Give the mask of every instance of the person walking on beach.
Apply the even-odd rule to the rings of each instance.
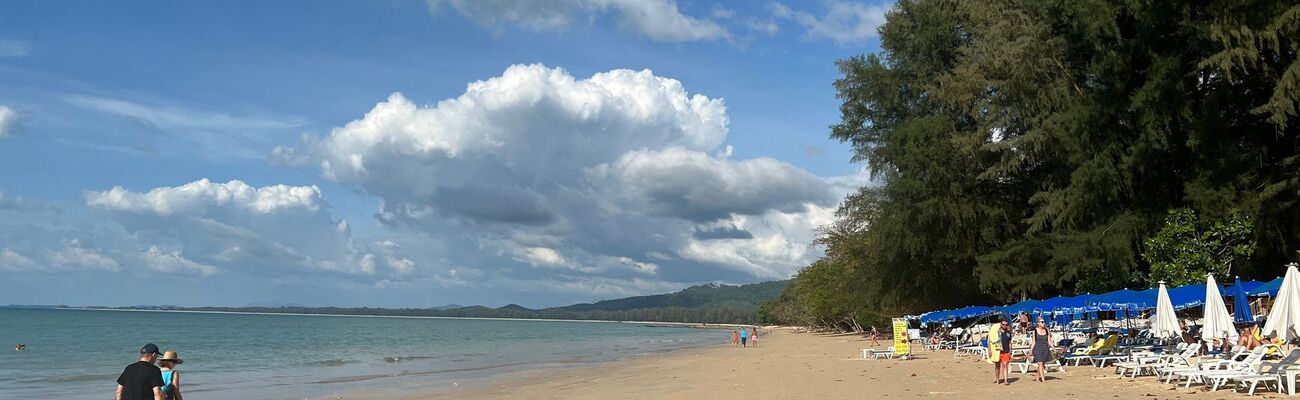
[[[1009,385],[1009,364],[1011,356],[1011,346],[1012,334],[1008,321],[1004,320],[1001,323],[1001,328],[997,339],[1000,345],[1000,352],[998,365],[998,374],[999,378],[1004,385]]]
[[[733,330],[732,341],[733,346],[741,345],[740,344],[740,338],[738,330]]]
[[[174,370],[176,366],[183,364],[183,360],[179,358],[177,352],[173,351],[166,351],[158,361],[161,373],[163,383],[161,390],[164,400],[182,400],[180,385],[180,376],[179,372]]]
[[[754,347],[758,347],[758,335],[759,337],[758,331],[756,327],[750,328],[751,330],[751,339],[750,339]]]
[[[159,349],[154,343],[148,343],[141,348],[139,361],[126,366],[117,380],[116,400],[164,400],[161,390],[163,384],[161,370],[154,363],[160,354]]]
[[[870,331],[869,337],[872,342],[872,346],[879,346],[878,337],[879,333],[877,329],[873,324]]]
[[[1033,340],[1031,341],[1030,354],[1032,354],[1032,362],[1037,363],[1037,375],[1036,380],[1039,382],[1044,382],[1045,363],[1050,362],[1052,358],[1050,331],[1047,329],[1043,319],[1039,318],[1033,332]]]
[[[749,337],[749,333],[747,329],[742,328],[739,332],[740,334],[740,340],[742,347],[747,347],[748,337]]]

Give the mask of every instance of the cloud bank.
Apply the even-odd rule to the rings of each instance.
[[[493,282],[543,282],[556,288],[583,285],[618,286],[625,292],[711,281],[746,281],[785,278],[819,254],[809,246],[815,227],[828,221],[845,188],[792,165],[768,158],[733,160],[723,148],[729,125],[724,100],[688,92],[681,82],[646,71],[613,70],[578,79],[562,69],[536,65],[514,65],[500,76],[468,84],[462,95],[422,107],[396,92],[361,116],[321,137],[306,137],[298,147],[275,149],[281,165],[314,165],[325,178],[381,198],[382,204],[375,218],[388,226],[439,242],[423,256],[444,264],[485,270],[480,278]],[[409,237],[395,240],[406,247],[418,241]]]

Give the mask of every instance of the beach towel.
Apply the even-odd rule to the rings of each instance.
[[[989,338],[988,342],[988,357],[985,361],[988,363],[996,363],[1000,361],[1001,349],[1000,340],[996,339],[1000,337],[1000,324],[996,323],[990,325],[987,338]]]

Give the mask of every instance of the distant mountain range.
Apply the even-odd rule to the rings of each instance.
[[[452,304],[431,308],[311,307],[296,305],[229,307],[191,307],[155,306],[110,307],[106,308],[190,311],[206,311],[356,315],[412,316],[596,320],[703,323],[757,323],[757,306],[778,297],[788,284],[788,280],[734,286],[730,285],[709,284],[690,287],[675,293],[632,297],[541,309],[532,309],[515,304],[495,308]]]

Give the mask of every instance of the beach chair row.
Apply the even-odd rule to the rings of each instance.
[[[1300,349],[1293,350],[1283,358],[1274,358],[1282,354],[1282,348],[1271,344],[1260,346],[1250,351],[1240,345],[1220,354],[1200,354],[1200,345],[1181,343],[1169,351],[1162,353],[1145,350],[1132,350],[1113,364],[1116,374],[1132,378],[1150,374],[1166,384],[1181,385],[1186,388],[1194,384],[1202,385],[1212,392],[1230,386],[1237,390],[1244,390],[1253,396],[1260,387],[1271,388],[1282,394],[1284,386],[1290,394],[1294,395],[1296,378],[1300,373]],[[1105,364],[1096,364],[1101,368]]]

